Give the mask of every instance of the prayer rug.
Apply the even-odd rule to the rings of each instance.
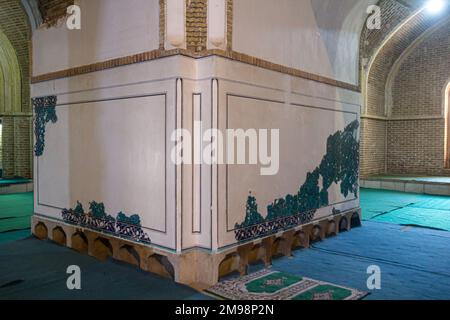
[[[264,269],[255,273],[242,277],[229,280],[225,280],[206,290],[206,293],[222,299],[231,300],[358,300],[363,298],[369,293],[358,291],[358,290],[299,276],[272,270]]]

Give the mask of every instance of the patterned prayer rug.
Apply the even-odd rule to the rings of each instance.
[[[265,269],[240,278],[223,281],[205,291],[218,298],[230,300],[358,300],[364,298],[368,293],[349,288],[286,273]]]

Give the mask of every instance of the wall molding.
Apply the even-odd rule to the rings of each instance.
[[[164,97],[164,117],[165,121],[164,130],[167,134],[167,128],[170,121],[167,111],[168,111],[168,92],[156,92],[150,94],[130,96],[120,97],[112,97],[101,99],[84,100],[65,102],[67,103],[57,103],[55,107],[57,109],[66,108],[70,108],[75,105],[90,104],[112,101],[123,100],[136,99],[154,97]],[[40,186],[40,173],[43,173],[40,169],[40,157],[36,157],[35,167],[36,173],[34,181],[35,183],[36,202],[37,206],[54,209],[62,212],[65,208],[60,207],[56,204],[44,203],[41,199],[42,192]],[[165,167],[165,179],[164,184],[165,188],[164,193],[164,230],[148,226],[140,226],[144,229],[157,234],[161,234],[165,236],[171,236],[168,227],[168,189],[167,184],[168,180],[167,175],[167,167]],[[169,146],[167,142],[167,136],[165,138],[165,155],[167,158],[167,149]],[[174,206],[176,208],[176,198]],[[58,218],[51,218],[55,219],[62,221]],[[43,214],[34,212],[34,214]],[[38,207],[37,210],[42,211]],[[67,222],[66,220],[61,220]]]
[[[386,117],[367,115],[361,115],[361,119],[365,119],[383,121],[407,121],[428,120],[445,120],[445,116],[441,115],[431,116],[416,116],[390,117]]]
[[[123,66],[145,62],[173,56],[183,56],[195,59],[199,59],[203,58],[216,56],[277,72],[312,81],[356,92],[361,92],[360,86],[325,77],[298,69],[274,63],[248,55],[234,51],[228,51],[216,49],[207,50],[197,53],[184,49],[178,49],[164,50],[158,49],[137,54],[81,66],[40,75],[32,76],[31,81],[32,84],[91,73],[115,68]]]
[[[32,84],[91,73],[115,68],[128,65],[150,61],[179,55],[197,59],[215,56],[221,57],[236,61],[300,78],[356,92],[361,92],[361,88],[360,84],[353,84],[326,77],[283,65],[278,64],[252,56],[238,52],[232,50],[233,30],[233,0],[226,0],[226,50],[218,49],[207,49],[199,51],[184,49],[165,49],[166,17],[166,0],[159,0],[160,13],[159,16],[159,48],[154,50],[98,62],[39,75],[34,75],[30,78]],[[186,29],[186,37],[190,31]],[[203,4],[200,0],[197,4]],[[188,9],[188,3],[186,0],[186,5]]]

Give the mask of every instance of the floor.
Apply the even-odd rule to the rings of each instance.
[[[22,230],[30,228],[30,217],[33,212],[33,193],[32,192],[28,193],[23,193],[4,195],[0,195],[0,244],[2,240],[2,233],[13,230]],[[6,237],[3,233],[3,238],[7,238]]]
[[[354,229],[350,232],[341,234],[337,237],[315,244],[311,249],[294,252],[294,258],[283,258],[274,262],[273,269],[350,287],[372,293],[365,299],[372,300],[398,299],[402,300],[411,299],[450,299],[450,241],[450,233],[446,232],[419,228],[407,228],[387,223],[366,221],[362,228]],[[373,264],[381,268],[381,290],[368,290],[366,285],[368,279],[367,268]]]
[[[400,225],[422,227],[439,230],[450,231],[450,197],[407,193],[395,191],[368,189],[361,189],[361,204],[364,220],[387,222]]]
[[[429,196],[388,191],[370,190],[361,189],[361,203],[364,215],[363,227],[313,245],[311,249],[295,251],[292,258],[282,258],[274,260],[272,269],[283,271],[366,291],[371,293],[366,299],[370,300],[387,299],[450,299],[450,232],[414,226],[417,214],[412,211],[423,211],[427,213],[427,221],[440,224],[439,228],[447,223],[446,214],[450,215],[450,198]],[[0,299],[82,299],[208,299],[210,298],[187,287],[175,284],[171,281],[158,276],[143,272],[134,267],[111,260],[100,262],[91,257],[79,254],[71,250],[52,243],[29,238],[23,239],[29,235],[28,229],[14,232],[0,233]],[[82,291],[71,291],[66,289],[66,267],[72,264],[79,265],[82,271]],[[368,277],[367,268],[372,265],[378,265],[381,270],[381,290],[368,290],[366,284]],[[396,217],[396,212],[402,213],[402,210],[412,212],[413,222]],[[7,202],[0,195],[0,213]],[[262,266],[251,266],[250,271],[258,270]]]

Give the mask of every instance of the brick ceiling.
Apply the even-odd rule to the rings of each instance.
[[[27,16],[21,4],[20,0],[0,0],[0,32],[4,33],[12,45],[16,52],[21,70],[22,84],[22,105],[20,108],[14,107],[17,109],[27,113],[30,109],[29,97],[30,67],[30,44],[31,32]]]
[[[7,36],[17,53],[24,81],[29,81],[30,64],[29,57],[31,32],[27,17],[20,0],[0,0],[0,30]],[[360,47],[361,58],[370,58],[386,37],[393,30],[402,22],[406,20],[418,7],[424,4],[425,0],[380,0],[379,4],[383,10],[383,22],[382,29],[373,31],[363,30],[361,37],[361,49]],[[60,17],[65,15],[67,7],[73,4],[75,0],[38,0],[38,6],[43,18],[43,21],[50,25],[54,24]],[[429,28],[433,23],[427,20],[424,25],[419,23],[417,27],[419,31]],[[422,32],[411,30],[411,34],[415,35]],[[413,40],[414,36],[409,37]]]
[[[425,3],[425,0],[380,0],[378,4],[382,10],[382,25],[380,30],[370,30],[364,27],[361,35],[360,48],[360,57],[367,62],[371,59],[374,54],[378,50],[385,40],[389,38],[390,45],[385,49],[385,53],[390,55],[387,59],[384,57],[385,63],[387,60],[387,68],[391,67],[392,65],[404,50],[410,46],[413,42],[425,32],[445,19],[449,18],[449,12],[437,16],[433,16],[423,12],[417,15],[412,19],[405,23],[417,10],[421,6]],[[397,34],[391,34],[396,30]]]
[[[414,7],[418,7],[424,4],[425,0],[395,0],[398,2],[406,6],[414,8]]]
[[[382,0],[378,3],[382,9],[382,28],[379,30],[369,30],[364,27],[361,37],[361,45],[360,50],[361,66],[368,71],[367,78],[368,84],[366,113],[378,116],[385,116],[385,90],[389,75],[394,65],[404,52],[420,38],[423,36],[427,36],[427,32],[437,26],[442,22],[450,19],[450,8],[445,12],[437,16],[428,14],[426,11],[421,11],[413,16],[420,4],[418,0],[414,2],[416,6],[412,7],[407,7],[399,0]],[[371,60],[370,69],[368,68]]]

